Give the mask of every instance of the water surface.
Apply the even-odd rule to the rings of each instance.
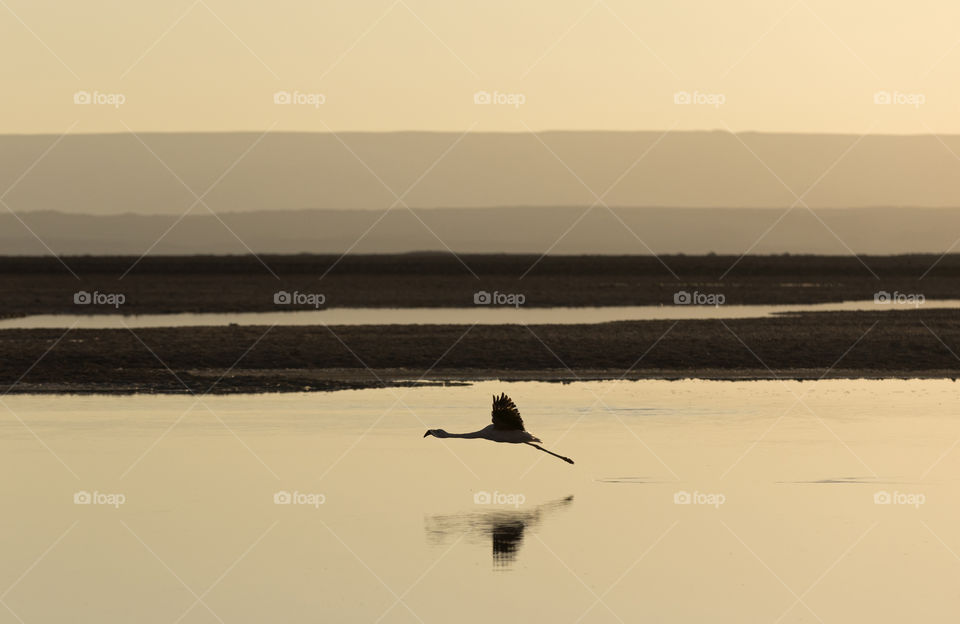
[[[960,430],[954,381],[708,382],[479,383],[472,386],[358,390],[333,393],[203,397],[7,396],[0,403],[0,491],[4,512],[0,517],[0,589],[4,590],[0,621],[193,622],[534,622],[950,621],[960,608],[960,524]],[[577,460],[573,467],[529,447],[421,437],[427,427],[469,432],[488,423],[490,394],[503,389],[517,401],[526,423],[547,447]],[[95,502],[74,504],[87,491]]]
[[[35,315],[0,320],[0,329],[25,328],[129,328],[246,325],[380,325],[403,324],[577,324],[637,320],[725,319],[769,317],[773,315],[805,312],[905,310],[909,309],[960,308],[960,300],[932,300],[919,305],[908,303],[875,304],[872,300],[814,304],[761,305],[690,305],[547,308],[498,306],[477,306],[466,308],[332,308],[317,310],[258,312],[123,315],[108,307],[100,309],[98,314],[68,315]]]

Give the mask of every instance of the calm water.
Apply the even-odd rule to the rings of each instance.
[[[445,324],[573,324],[633,320],[656,320],[754,318],[801,311],[880,311],[894,309],[913,309],[918,305],[907,303],[876,304],[872,301],[848,301],[839,303],[774,305],[684,305],[556,308],[481,306],[465,308],[332,308],[321,310],[285,311],[270,312],[126,315],[109,313],[112,309],[108,307],[97,310],[103,314],[87,315],[36,315],[18,318],[0,319],[0,329],[21,328],[136,328],[161,327],[247,325],[316,325]],[[921,304],[922,308],[960,308],[960,300],[932,300]]]
[[[0,622],[94,621],[99,622],[668,622],[953,621],[960,606],[960,420],[956,415],[957,384],[949,381],[685,382],[638,381],[569,384],[483,383],[467,387],[351,391],[326,394],[214,397],[84,397],[7,396],[0,405],[0,497],[3,501],[0,571]],[[427,426],[467,432],[487,424],[491,393],[503,389],[516,400],[529,427],[547,447],[578,461],[573,467],[531,448],[479,441],[421,438]],[[93,504],[73,503],[82,490],[91,493]]]

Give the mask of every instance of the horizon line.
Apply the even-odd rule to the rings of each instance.
[[[454,129],[444,130],[422,129],[374,130],[273,130],[269,129],[215,130],[143,130],[76,132],[0,132],[0,137],[40,137],[61,136],[65,138],[75,136],[119,136],[142,135],[225,135],[248,134],[252,135],[301,134],[322,135],[361,134],[393,135],[398,134],[514,135],[549,134],[692,134],[767,135],[805,136],[910,137],[929,137],[960,136],[960,129],[954,132],[907,132],[903,133],[885,132],[860,133],[853,131],[730,130],[725,128],[699,129],[560,129],[520,130],[494,130],[486,131]]]
[[[431,211],[538,210],[549,210],[562,209],[581,210],[590,204],[582,203],[566,204],[506,204],[475,206],[411,206],[412,210]],[[130,211],[107,213],[71,212],[53,208],[21,210],[12,209],[5,213],[15,217],[19,215],[54,215],[72,217],[108,218],[123,217],[149,218],[153,217],[166,218],[177,215],[177,212],[157,212],[141,213]],[[646,205],[610,204],[610,209],[627,210],[654,210],[685,211],[689,210],[724,211],[782,211],[788,208],[788,204],[762,206],[746,206]],[[291,208],[236,210],[219,210],[216,214],[220,216],[229,215],[244,215],[267,214],[275,216],[284,213],[373,213],[394,210],[390,208],[377,207],[361,208],[333,208],[309,207],[307,208]],[[960,209],[960,204],[930,205],[911,204],[907,205],[878,205],[840,206],[827,206],[817,207],[816,211],[845,211],[916,210],[947,211]],[[215,216],[204,213],[186,215],[182,218],[216,218]],[[6,215],[0,212],[0,218]]]

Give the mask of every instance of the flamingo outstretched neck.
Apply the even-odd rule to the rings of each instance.
[[[426,437],[432,435],[438,438],[462,438],[464,439],[481,438],[483,432],[482,430],[468,433],[451,433],[441,429],[431,429],[426,431],[423,437]]]

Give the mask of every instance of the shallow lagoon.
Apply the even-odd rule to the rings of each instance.
[[[960,426],[954,406],[958,385],[949,381],[829,381],[811,382],[683,382],[480,383],[469,386],[383,389],[311,394],[194,397],[172,396],[6,396],[0,405],[0,496],[3,500],[0,621],[171,622],[353,621],[411,622],[492,620],[593,622],[642,621],[940,621],[960,608],[960,524]],[[469,432],[488,423],[490,394],[503,390],[516,399],[527,425],[549,448],[577,460],[572,467],[532,448],[480,441],[421,438],[426,427]]]

